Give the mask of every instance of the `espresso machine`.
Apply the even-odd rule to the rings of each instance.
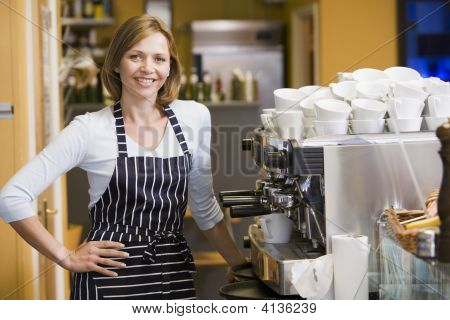
[[[250,137],[242,141],[243,150],[249,151],[255,163],[261,170],[261,178],[256,180],[256,190],[240,190],[219,192],[223,207],[229,208],[231,218],[258,216],[282,212],[294,222],[294,231],[288,243],[266,243],[259,223],[249,225],[248,236],[244,242],[250,249],[251,267],[253,272],[260,280],[278,295],[299,295],[291,282],[291,268],[301,259],[314,259],[331,252],[331,236],[341,234],[367,235],[371,246],[371,253],[376,253],[378,243],[375,223],[386,207],[405,208],[421,208],[423,198],[440,183],[442,168],[438,154],[439,144],[434,132],[424,132],[393,134],[342,135],[315,137],[298,142],[294,139],[283,139],[263,128],[256,128]],[[375,254],[369,256],[369,281],[374,278],[372,287],[376,285],[378,262]]]

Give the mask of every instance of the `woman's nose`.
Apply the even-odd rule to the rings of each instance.
[[[150,59],[144,59],[140,67],[140,71],[145,73],[147,74],[151,73],[155,71],[154,65]]]

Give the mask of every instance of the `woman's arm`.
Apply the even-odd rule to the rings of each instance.
[[[123,266],[118,262],[105,257],[125,257],[126,253],[117,251],[121,246],[117,243],[108,241],[102,242],[89,242],[82,245],[75,252],[71,252],[55,239],[44,227],[39,221],[31,204],[38,196],[44,190],[57,178],[72,168],[82,163],[90,140],[89,132],[88,115],[78,117],[67,127],[38,155],[14,175],[0,191],[0,216],[6,223],[10,223],[20,236],[40,252],[66,269],[77,272],[96,271],[111,276],[115,273],[98,266],[99,263],[109,266]]]
[[[36,216],[33,216],[28,218],[10,223],[19,235],[38,251],[62,267],[74,272],[87,272],[94,271],[107,276],[117,276],[116,273],[100,266],[98,264],[115,267],[124,267],[124,263],[105,258],[106,257],[127,257],[128,253],[117,250],[123,248],[123,244],[111,241],[91,241],[82,245],[76,250],[72,252],[66,248],[60,243],[45,229]]]
[[[230,266],[236,265],[247,262],[231,236],[225,222],[223,213],[214,195],[211,168],[210,152],[211,130],[211,121],[208,109],[204,106],[198,104],[192,108],[198,108],[191,113],[195,115],[197,121],[193,131],[194,135],[193,142],[198,146],[195,149],[193,164],[189,178],[189,204],[192,215],[200,229],[214,247],[224,258]]]
[[[227,227],[224,219],[223,219],[212,228],[208,230],[204,230],[203,233],[209,241],[214,247],[224,258],[229,265],[233,266],[247,262],[243,254],[238,248],[236,244],[232,238]]]

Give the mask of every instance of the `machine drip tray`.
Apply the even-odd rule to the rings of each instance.
[[[304,299],[297,295],[292,296],[292,295],[285,296],[277,294],[277,293],[269,288],[260,281],[258,280],[249,280],[240,282],[228,284],[223,286],[219,289],[219,294],[223,297],[228,300],[279,300],[286,299],[291,300]]]

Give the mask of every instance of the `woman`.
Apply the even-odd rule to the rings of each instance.
[[[144,15],[128,19],[116,32],[109,47],[102,72],[102,80],[116,103],[99,111],[77,117],[34,159],[16,174],[3,188],[0,198],[0,211],[4,220],[10,223],[17,232],[34,247],[61,266],[75,273],[71,299],[192,299],[196,297],[192,277],[195,267],[191,253],[182,232],[189,191],[189,205],[194,218],[208,239],[231,265],[243,263],[245,259],[229,235],[222,213],[213,194],[210,167],[210,116],[206,107],[193,101],[176,101],[180,79],[180,65],[173,37],[167,27],[156,17]],[[40,223],[29,205],[52,181],[75,166],[82,167],[88,174],[91,200],[89,209],[92,227],[84,244],[72,253],[56,240]]]

